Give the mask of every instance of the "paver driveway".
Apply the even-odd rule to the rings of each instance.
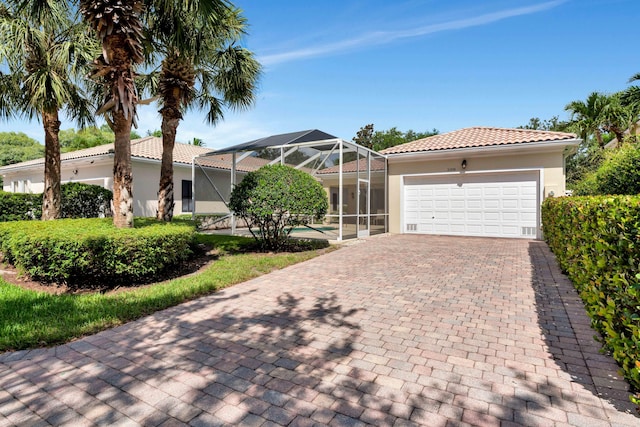
[[[616,367],[610,358],[600,354],[581,304],[544,243],[530,241],[405,235],[370,238],[337,251],[131,323],[57,348],[0,355],[0,425],[177,425],[185,423],[196,426],[229,425],[488,425],[640,425],[628,402],[625,383],[616,377]]]

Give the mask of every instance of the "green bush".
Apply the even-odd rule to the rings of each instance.
[[[314,179],[311,175],[286,165],[268,165],[247,174],[239,185],[235,187],[231,195],[229,206],[231,210],[244,219],[249,224],[252,235],[264,248],[277,250],[282,248],[285,244],[293,227],[308,224],[312,218],[320,219],[326,214],[328,207],[327,197],[321,184]],[[257,235],[252,231],[250,227],[256,227],[260,230]]]
[[[25,220],[34,219],[40,219],[42,214],[42,194],[15,193],[0,191],[0,222]]]
[[[640,144],[634,143],[626,143],[621,148],[612,150],[605,153],[607,157],[596,171],[588,175],[574,187],[574,195],[635,195],[640,194]]]
[[[112,192],[99,186],[80,183],[66,183],[61,186],[61,218],[88,218],[105,217],[111,215],[110,206],[112,198]],[[29,194],[25,193],[13,193],[0,191],[0,222],[35,219],[40,219],[42,215],[42,193]]]
[[[592,320],[592,326],[603,335],[604,347],[609,350],[621,367],[625,377],[637,393],[640,389],[640,196],[599,196],[595,197],[574,197],[548,198],[542,205],[542,220],[545,237],[563,269],[575,285]],[[633,399],[637,404],[639,395]]]
[[[61,186],[61,191],[62,195],[61,202],[61,214],[62,218],[89,218],[106,217],[111,215],[110,205],[113,196],[111,191],[100,186],[81,183],[66,183]]]
[[[73,287],[106,287],[143,281],[183,262],[191,255],[195,234],[193,226],[183,223],[163,223],[148,219],[136,219],[136,229],[115,229],[110,218],[97,219],[64,219],[55,221],[35,222],[23,221],[0,223],[0,255],[4,261],[14,265],[23,273],[38,281],[54,283],[64,283]]]

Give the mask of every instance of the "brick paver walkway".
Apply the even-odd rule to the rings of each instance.
[[[0,425],[188,425],[197,426],[232,425],[413,425],[640,426],[612,359],[600,353],[581,304],[544,243],[531,241],[406,235],[374,237],[312,260],[73,343],[50,349],[0,354]]]

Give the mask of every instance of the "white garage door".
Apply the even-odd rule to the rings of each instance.
[[[527,173],[481,174],[465,174],[434,177],[404,177],[404,233],[525,238],[535,238],[537,233],[538,204],[538,172]]]

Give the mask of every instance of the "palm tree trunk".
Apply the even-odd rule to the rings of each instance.
[[[114,132],[115,136],[114,147],[113,188],[113,223],[118,228],[129,228],[133,227],[133,202],[132,187],[133,179],[131,158],[130,134],[132,122],[132,116],[125,118],[123,111],[120,110],[113,113]]]
[[[58,114],[57,110],[53,112],[43,112],[42,116],[45,135],[45,159],[44,182],[44,187],[42,207],[42,220],[49,220],[61,218],[61,162],[60,157],[59,132],[61,123],[58,119]]]
[[[159,187],[157,220],[171,222],[175,205],[174,196],[173,169],[173,152],[175,143],[177,127],[182,116],[177,106],[179,101],[173,98],[167,102],[160,112],[163,118],[161,127],[162,131],[163,145],[163,149]]]

